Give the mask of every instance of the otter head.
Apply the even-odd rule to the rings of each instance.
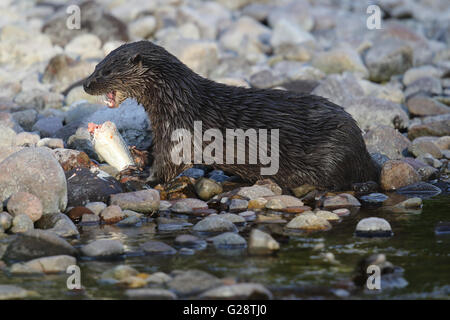
[[[178,60],[171,55],[163,48],[148,41],[141,41],[133,43],[125,44],[114,50],[110,53],[96,66],[94,71],[83,83],[84,90],[89,94],[94,95],[103,95],[106,97],[105,102],[109,108],[113,108],[118,107],[126,98],[135,98],[139,102],[146,91],[152,83],[159,82],[158,79],[164,76],[164,70],[160,67],[168,64],[172,64]]]

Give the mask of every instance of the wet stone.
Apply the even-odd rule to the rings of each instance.
[[[71,209],[67,212],[67,216],[73,221],[75,222],[79,222],[81,220],[83,215],[95,215],[91,210],[85,207],[79,206]]]
[[[49,231],[34,229],[21,234],[9,244],[4,257],[8,260],[29,260],[45,256],[66,255],[74,256],[76,254],[76,250],[65,240],[54,233]]]
[[[196,192],[200,199],[204,200],[208,200],[214,196],[219,194],[222,193],[222,188],[218,183],[211,179],[206,178],[202,178],[195,184],[195,188]]]
[[[98,215],[92,214],[83,214],[80,221],[82,225],[98,224],[100,223],[100,219]]]
[[[382,190],[394,190],[420,181],[420,177],[413,167],[407,163],[397,160],[388,160],[383,166],[381,172],[380,182]]]
[[[173,300],[177,299],[177,298],[176,294],[170,291],[165,289],[149,288],[142,288],[140,289],[129,289],[125,291],[125,295],[130,299],[135,300]]]
[[[335,196],[327,196],[324,201],[323,206],[324,210],[331,210],[348,207],[357,207],[361,206],[360,202],[353,196],[350,194],[343,193]]]
[[[83,255],[91,257],[109,257],[121,255],[124,251],[124,247],[121,241],[117,240],[102,239],[96,240],[81,248],[81,251]]]
[[[310,231],[327,230],[331,229],[331,225],[326,219],[316,216],[313,214],[302,214],[292,219],[286,226],[286,228],[291,229],[297,229],[301,230]]]
[[[450,234],[450,222],[440,222],[436,225],[435,230],[435,234],[438,235],[446,235]]]
[[[99,216],[101,220],[108,224],[113,224],[118,222],[124,219],[125,216],[120,207],[116,205],[110,205],[101,212]]]
[[[13,217],[6,212],[0,212],[0,229],[4,230],[5,231],[9,229],[12,225]]]
[[[366,218],[359,221],[356,227],[355,235],[361,237],[389,237],[393,235],[393,233],[389,222],[384,219],[375,217],[369,217],[371,218]]]
[[[30,230],[34,229],[34,225],[32,219],[31,221],[30,217],[25,214],[21,214],[14,217],[12,223],[12,228],[9,230],[13,233],[23,233]]]
[[[205,218],[194,225],[193,230],[197,232],[236,232],[237,230],[236,226],[231,222],[228,220],[221,218],[218,216],[211,216]]]
[[[12,265],[10,270],[12,274],[24,274],[43,273],[47,274],[56,273],[66,272],[67,268],[72,265],[76,265],[76,260],[74,257],[65,255],[60,255],[58,256],[45,257],[36,259],[23,263],[17,263]]]
[[[114,194],[111,195],[110,204],[113,205],[117,205],[123,209],[121,210],[132,210],[137,212],[146,213],[151,213],[159,209],[160,196],[158,191],[154,189],[143,190],[134,192]]]
[[[180,235],[176,237],[174,242],[176,246],[184,247],[194,249],[202,249],[206,248],[207,244],[206,241],[199,238],[195,236],[186,234],[184,235]]]
[[[231,232],[227,232],[222,234],[221,234],[212,238],[211,239],[215,247],[221,249],[226,249],[231,248],[229,249],[238,248],[244,248],[248,245],[245,239],[239,235],[235,233]]]
[[[322,210],[318,210],[320,211],[316,211],[315,214],[318,217],[323,218],[329,221],[336,221],[340,219],[338,215],[335,213],[328,211]]]
[[[432,197],[438,195],[442,192],[440,188],[429,183],[423,182],[417,182],[419,183],[409,185],[398,189],[396,192],[400,194],[406,195],[410,197],[414,197],[427,198]]]
[[[273,296],[270,291],[261,284],[253,283],[241,283],[232,285],[222,286],[209,290],[200,295],[201,299],[233,299],[254,300],[252,299],[261,300],[269,300],[273,298]]]
[[[181,296],[189,296],[201,293],[205,291],[219,286],[223,284],[221,280],[214,276],[210,274],[200,270],[188,270],[186,271],[181,271],[176,273],[171,281],[168,282],[168,286],[170,290]]]
[[[230,202],[229,206],[229,210],[232,212],[246,211],[244,210],[246,210],[248,206],[248,202],[247,200],[239,199],[232,199]]]
[[[28,297],[29,295],[28,291],[20,287],[13,285],[6,285],[0,284],[0,300],[10,300],[23,299]]]
[[[280,246],[278,242],[269,234],[265,232],[258,229],[253,229],[250,233],[249,242],[249,252],[253,254],[266,254],[271,253],[277,250],[279,250]]]
[[[363,204],[372,205],[383,205],[381,204],[389,198],[389,197],[384,194],[380,193],[373,193],[366,195],[362,196],[359,198],[360,200]]]
[[[228,213],[222,213],[224,214],[220,214],[219,217],[230,221],[230,222],[240,224],[245,223],[245,219],[241,216],[236,214]]]
[[[156,241],[149,241],[147,242],[146,242],[141,245],[141,249],[147,254],[154,255],[172,255],[176,253],[176,249],[175,249],[168,245],[162,242]]]

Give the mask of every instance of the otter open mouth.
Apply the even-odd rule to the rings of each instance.
[[[118,106],[116,102],[116,91],[112,91],[108,93],[107,93],[104,101],[109,108],[114,108],[118,107]]]

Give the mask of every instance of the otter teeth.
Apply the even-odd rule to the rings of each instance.
[[[115,91],[113,91],[106,94],[106,100],[105,98],[104,102],[109,108],[114,108],[115,106]]]

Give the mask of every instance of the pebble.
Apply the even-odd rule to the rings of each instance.
[[[130,299],[135,300],[176,300],[178,296],[174,293],[170,291],[165,289],[151,288],[142,288],[140,289],[129,289],[125,291],[125,295]]]
[[[23,233],[28,231],[34,229],[34,225],[33,222],[29,216],[25,214],[19,214],[14,217],[12,222],[12,226],[10,230],[13,233]]]
[[[271,292],[261,284],[253,283],[242,283],[238,284],[221,286],[217,288],[211,289],[205,292],[200,295],[200,299],[213,299],[217,300],[221,299],[246,300],[270,300],[274,298]]]
[[[175,274],[171,281],[167,283],[169,290],[174,292],[181,297],[189,296],[201,293],[209,289],[215,288],[223,284],[221,280],[214,276],[210,274],[200,270],[187,270],[185,271],[180,271]]]
[[[195,236],[191,235],[183,234],[185,235],[179,235],[175,238],[174,242],[176,246],[177,246],[194,249],[202,249],[206,248],[207,244],[206,241],[199,238]]]
[[[343,209],[338,209],[331,211],[341,217],[346,216],[350,214],[350,210],[345,208],[341,208]]]
[[[120,207],[116,205],[110,205],[101,212],[99,216],[101,220],[108,224],[113,224],[118,222],[124,219],[126,217],[125,216]]]
[[[121,241],[119,240],[99,239],[101,240],[96,240],[86,245],[81,248],[81,253],[86,256],[91,257],[109,257],[116,256],[120,255],[124,253],[124,247]]]
[[[55,214],[50,214],[43,216],[40,220],[35,223],[36,227],[45,229],[54,233],[62,237],[70,237],[80,235],[77,228],[67,215],[60,213]]]
[[[335,213],[328,211],[322,210],[318,210],[320,211],[316,211],[315,214],[318,217],[323,218],[329,221],[335,221],[340,220],[339,216]]]
[[[17,216],[23,214],[27,215],[30,219],[34,222],[40,219],[43,213],[43,207],[41,202],[38,197],[34,195],[27,192],[19,192],[12,195],[9,199],[7,203],[7,209],[9,213],[13,216]]]
[[[325,197],[323,205],[324,210],[331,210],[349,207],[357,207],[361,206],[360,202],[353,196],[351,194],[344,193],[334,196],[329,196]]]
[[[380,205],[389,198],[387,195],[380,193],[370,193],[372,194],[365,195],[360,197],[360,199],[363,203],[371,205]]]
[[[236,195],[238,195],[242,197],[247,198],[250,200],[268,196],[272,196],[276,195],[272,191],[265,187],[259,186],[253,186],[249,187],[244,187],[240,188]]]
[[[15,136],[15,144],[16,146],[20,146],[27,147],[36,146],[39,141],[40,141],[40,137],[38,134],[27,132],[21,132]]]
[[[411,141],[400,133],[399,131],[391,127],[383,125],[384,126],[378,126],[370,130],[363,136],[368,150],[371,153],[380,153],[386,155],[390,160],[400,159],[406,156],[406,149],[411,145]]]
[[[42,258],[34,259],[24,263],[16,263],[11,266],[10,272],[13,274],[21,274],[46,273],[44,274],[59,273],[66,272],[67,268],[72,265],[76,265],[76,258],[66,255],[60,255],[58,256],[44,257]]]
[[[422,156],[426,154],[431,154],[434,158],[438,159],[442,158],[442,153],[440,149],[432,142],[428,141],[426,141],[415,139],[408,149],[409,152],[416,157],[418,157]]]
[[[393,235],[393,233],[389,222],[384,219],[375,217],[371,217],[369,218],[365,218],[359,221],[356,227],[355,235],[361,237],[388,237]]]
[[[197,232],[236,232],[237,230],[236,226],[230,221],[222,218],[218,216],[211,216],[205,218],[194,225],[193,230]]]
[[[365,62],[369,72],[370,80],[377,82],[388,81],[390,80],[391,76],[404,73],[406,71],[412,66],[413,60],[413,50],[409,45],[401,41],[390,39],[385,40],[374,44],[371,49],[369,49],[365,56]]]
[[[230,201],[229,208],[230,212],[236,212],[245,211],[248,207],[248,202],[247,200],[239,199],[233,199]]]
[[[5,260],[18,260],[20,261],[25,260],[27,261],[33,259],[48,256],[65,255],[76,256],[76,249],[71,246],[68,242],[54,233],[46,230],[34,229],[21,234],[9,244],[4,256]]]
[[[215,181],[211,179],[206,178],[202,178],[195,183],[195,188],[196,192],[200,199],[205,200],[205,201],[210,199],[214,196],[219,194],[222,193],[222,187]]]
[[[418,197],[413,197],[401,202],[396,205],[397,208],[412,209],[420,209],[422,206],[422,199]]]
[[[12,225],[13,217],[6,212],[0,212],[0,229],[7,231]]]
[[[301,214],[291,220],[286,226],[286,228],[291,229],[298,229],[308,231],[327,230],[331,229],[331,225],[325,218],[319,217],[313,214]]]
[[[412,166],[405,162],[397,160],[388,160],[383,166],[381,171],[380,184],[381,188],[386,191],[393,190],[421,181],[419,174],[414,170]]]
[[[13,285],[0,284],[0,300],[14,300],[27,298],[29,296],[29,292],[26,290],[20,287]]]
[[[68,202],[66,178],[60,165],[51,152],[44,148],[33,148],[29,147],[15,153],[0,163],[0,201],[4,201],[15,193],[23,191],[30,193],[38,197],[42,204],[44,215],[50,213],[64,211]]]
[[[233,223],[237,224],[241,224],[245,223],[246,219],[241,216],[236,214],[228,213],[224,213],[217,216],[223,219],[228,220]]]
[[[158,191],[154,189],[147,189],[145,190],[137,191],[133,192],[112,194],[110,200],[110,204],[119,206],[123,210],[130,210],[143,213],[151,213],[159,209],[160,196]]]
[[[271,253],[280,249],[279,243],[269,234],[265,232],[258,229],[253,229],[250,233],[249,240],[248,244],[249,252],[253,254],[266,254]]]
[[[50,137],[52,136],[59,130],[63,127],[62,123],[63,119],[59,117],[49,117],[45,118],[40,119],[33,125],[32,130],[33,131],[39,132],[40,136],[43,137]]]
[[[176,249],[175,249],[168,245],[162,242],[158,241],[147,241],[141,245],[141,249],[147,254],[153,255],[157,254],[164,255],[172,255],[176,253]]]
[[[247,243],[245,239],[239,235],[235,233],[231,232],[227,232],[222,234],[221,234],[212,238],[211,239],[211,240],[216,248],[223,249],[241,248],[245,248],[247,245]]]

